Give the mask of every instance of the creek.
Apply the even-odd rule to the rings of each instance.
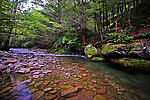
[[[111,100],[149,100],[150,98],[150,84],[149,86],[150,80],[150,73],[147,73],[138,71],[128,68],[124,68],[124,67],[117,64],[108,63],[96,62],[91,61],[85,57],[84,56],[76,55],[66,55],[54,54],[50,54],[43,52],[38,52],[27,49],[20,49],[10,48],[11,52],[21,54],[26,54],[39,55],[43,54],[47,56],[59,56],[59,59],[64,59],[64,66],[62,62],[61,66],[67,69],[65,71],[73,65],[82,67],[86,68],[87,72],[81,72],[79,71],[75,72],[75,70],[72,76],[70,72],[71,77],[75,74],[80,73],[78,74],[83,74],[83,76],[81,75],[82,78],[79,77],[74,80],[76,83],[76,81],[80,83],[81,82],[85,89],[93,88],[92,89],[92,91],[96,91],[97,87],[99,87],[103,88],[107,90],[106,99]],[[14,98],[18,100],[23,100],[23,98],[27,100],[30,100],[32,97],[32,91],[28,92],[30,88],[21,82],[20,77],[21,75],[15,74],[11,75],[9,74],[7,75],[1,75],[1,79],[0,83],[3,85],[7,85],[5,84],[8,83],[7,86],[12,87],[14,85],[15,87],[13,87],[9,93],[5,92],[5,95],[0,95],[1,98],[4,99],[10,99],[10,97],[8,98],[7,97],[8,94],[11,95],[11,93],[14,97],[14,93],[19,92],[21,93]],[[92,92],[91,96],[93,97],[98,93]],[[86,77],[87,82],[85,81],[83,77]],[[39,88],[34,91],[36,91],[42,88]],[[72,78],[68,78],[68,79],[73,80]],[[11,85],[10,82],[15,84]],[[99,84],[97,83],[101,83],[101,85],[101,87]],[[4,91],[8,89],[3,89]],[[92,80],[96,80],[96,82],[94,81]],[[16,86],[16,84],[20,84],[18,85]],[[6,87],[4,86],[1,88]],[[66,98],[69,100],[71,99]],[[102,84],[106,84],[104,85],[102,85]],[[111,97],[108,96],[111,95]]]

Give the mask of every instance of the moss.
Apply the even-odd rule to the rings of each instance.
[[[97,53],[97,50],[94,46],[90,45],[91,46],[88,45],[84,50],[85,55],[89,58],[90,58]],[[89,46],[89,47],[88,48],[88,46]]]
[[[140,44],[142,43],[133,43],[129,46],[133,48],[129,51],[128,55],[132,54],[134,50],[134,48]]]
[[[94,57],[90,60],[95,61],[104,61],[105,59],[101,57]]]
[[[148,60],[138,59],[128,58],[125,58],[121,59],[114,59],[111,61],[119,63],[125,66],[129,66],[133,67],[140,68],[150,67],[150,61]]]
[[[103,54],[104,55],[115,51],[117,48],[127,46],[126,44],[113,44],[115,45],[110,44],[106,44],[102,46],[102,49],[101,54]]]

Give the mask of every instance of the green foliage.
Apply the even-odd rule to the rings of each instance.
[[[117,28],[115,28],[113,29],[118,31],[116,32],[111,33],[107,33],[106,38],[110,38],[110,37],[114,38],[110,41],[116,43],[128,41],[129,40],[133,40],[133,36],[129,36],[128,33],[129,35],[129,30],[125,30]],[[118,30],[118,29],[119,29],[120,30]]]
[[[29,47],[27,48],[32,47],[35,45],[35,42],[33,41],[27,41],[29,42],[25,42],[25,43],[21,45],[24,47]]]

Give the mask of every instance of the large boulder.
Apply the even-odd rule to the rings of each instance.
[[[90,44],[86,46],[84,50],[85,55],[89,58],[90,58],[95,55],[97,54],[97,49],[91,44]]]
[[[146,42],[148,43],[136,43],[130,44],[131,49],[128,54],[129,55],[136,56],[142,58],[149,59],[150,57],[150,42]]]
[[[125,57],[139,58],[148,59],[150,58],[150,42],[146,42],[148,43],[139,43],[123,44],[113,44],[109,43],[102,46],[102,49],[101,54],[106,57],[108,57],[108,56],[112,58]]]

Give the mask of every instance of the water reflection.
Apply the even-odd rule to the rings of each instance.
[[[2,82],[0,82],[4,84],[0,86],[0,87],[4,92],[0,94],[0,100],[29,100],[31,99],[31,95],[28,90],[27,88],[28,88],[25,84],[21,83],[18,78],[15,78],[14,75],[5,75],[7,76],[2,76]],[[10,88],[12,89],[8,90],[6,89],[10,87]]]

